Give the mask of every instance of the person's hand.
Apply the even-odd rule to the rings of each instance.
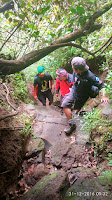
[[[37,100],[38,99],[36,95],[33,97]]]
[[[105,104],[110,103],[110,99],[108,97],[104,96],[103,98],[102,96],[101,102],[104,102]]]
[[[60,94],[56,94],[56,97],[60,96],[58,95]]]

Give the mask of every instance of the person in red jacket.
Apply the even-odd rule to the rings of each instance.
[[[61,103],[62,103],[64,99],[64,96],[70,92],[70,89],[74,83],[73,80],[73,75],[69,73],[64,69],[60,69],[56,71],[56,73],[58,76],[56,77],[55,92],[55,93],[58,98],[59,94],[60,91],[61,96],[61,101],[60,99]]]

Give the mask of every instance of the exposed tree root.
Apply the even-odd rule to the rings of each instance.
[[[16,108],[11,104],[8,97],[9,93],[9,91],[5,83],[3,83],[3,85],[5,88],[7,92],[6,97],[6,99],[8,103],[16,112],[2,116],[1,118],[0,116],[0,121],[5,119],[6,118],[14,116],[18,114],[18,112]]]

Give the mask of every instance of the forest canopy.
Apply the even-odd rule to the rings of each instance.
[[[19,0],[21,1],[14,0],[12,1],[2,0],[0,4],[0,59],[0,72],[1,76],[15,73],[20,71],[43,58],[59,48],[69,47],[77,49],[81,49],[81,51],[85,52],[87,56],[97,57],[107,49],[110,45],[112,41],[111,31],[111,22],[112,0],[107,1],[103,0],[85,0],[87,1],[77,0],[78,1],[70,0],[61,1],[55,0],[39,0],[38,2],[35,0]],[[101,33],[104,34],[101,40]]]

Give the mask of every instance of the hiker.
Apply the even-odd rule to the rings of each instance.
[[[37,101],[38,98],[39,100],[43,105],[44,106],[46,106],[46,99],[47,97],[49,101],[49,105],[51,105],[53,102],[53,95],[51,91],[52,89],[52,78],[50,74],[46,73],[45,72],[45,67],[43,66],[39,66],[37,69],[37,74],[34,78],[34,82],[33,86],[34,84],[33,93],[34,97]]]
[[[58,76],[56,77],[55,92],[55,93],[58,98],[59,94],[59,90],[61,94],[60,104],[61,103],[65,95],[66,94],[70,92],[70,89],[74,83],[73,80],[73,75],[69,73],[64,69],[60,69],[56,71],[56,73]]]
[[[72,117],[71,107],[73,103],[74,105],[74,109],[76,114],[78,114],[80,110],[88,99],[89,97],[94,98],[99,94],[99,90],[103,89],[102,90],[102,102],[107,103],[110,101],[108,97],[105,96],[105,87],[103,82],[94,74],[90,71],[88,66],[86,65],[86,61],[84,58],[80,57],[74,57],[71,62],[72,67],[73,71],[73,76],[74,84],[70,93],[66,94],[63,101],[61,105],[63,108],[63,110],[68,120],[68,125],[65,129],[64,131],[68,136],[74,130],[76,129],[76,125]]]

